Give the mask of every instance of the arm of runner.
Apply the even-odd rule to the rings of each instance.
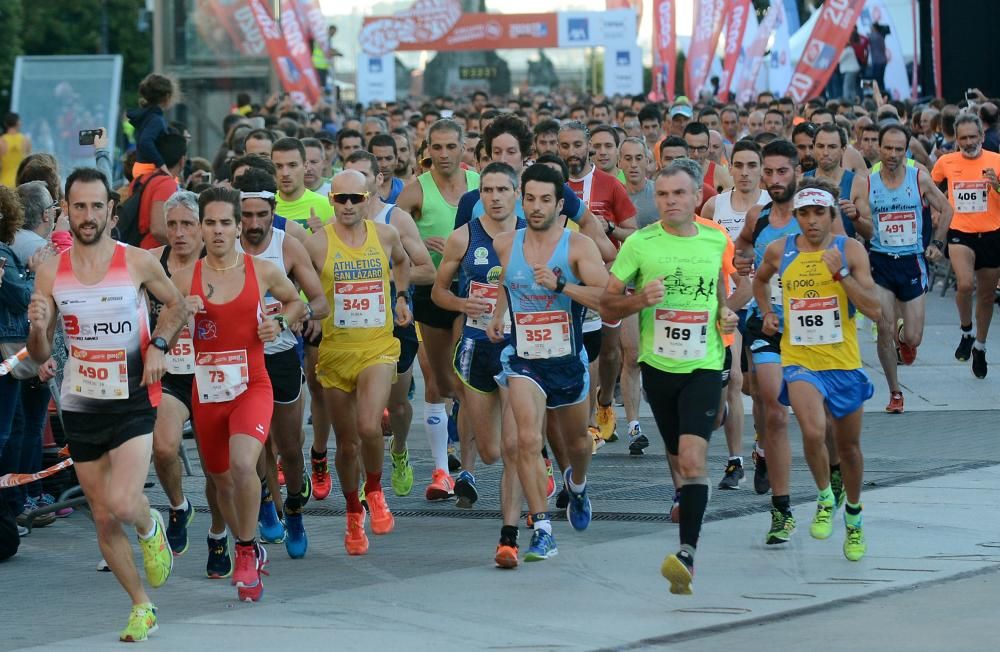
[[[406,184],[397,199],[396,205],[400,209],[410,214],[415,221],[419,220],[421,216],[420,209],[423,199],[423,193],[418,179],[414,178],[413,180]]]
[[[165,201],[153,201],[150,207],[150,222],[149,220],[150,233],[158,242],[163,243],[168,242],[164,208]]]
[[[169,346],[173,346],[179,333],[191,316],[191,312],[179,291],[167,276],[159,261],[146,251],[130,247],[126,253],[127,262],[141,286],[163,304],[152,338],[161,337],[166,340]],[[166,372],[166,354],[157,347],[147,346],[144,353],[142,385],[147,386],[159,381]]]
[[[849,144],[845,149],[842,164],[844,168],[853,171],[856,176],[866,176],[870,173],[865,163],[864,158],[858,150]]]
[[[298,291],[295,286],[282,269],[269,261],[258,259],[254,259],[254,266],[260,282],[261,294],[269,293],[282,304],[282,311],[280,315],[288,325],[297,324],[305,317],[306,313],[305,303],[300,299]],[[258,327],[258,336],[262,342],[269,342],[275,339],[282,329],[277,317],[273,318],[264,318]]]
[[[583,283],[563,283],[561,290],[557,290],[560,280],[551,269],[543,265],[534,266],[534,281],[549,290],[559,291],[578,303],[595,310],[599,310],[601,297],[607,284],[608,274],[595,244],[588,238],[579,234],[571,234],[569,254],[570,264],[575,270],[576,275]]]
[[[311,263],[309,255],[302,243],[292,238],[286,238],[283,245],[285,249],[284,258],[289,264],[288,276],[293,278],[307,298],[308,302],[305,307],[306,316],[307,320],[321,320],[330,315],[330,307],[319,278]]]
[[[588,208],[578,222],[579,228],[581,233],[591,238],[596,245],[604,262],[610,262],[614,260],[617,252],[614,246],[602,228],[597,218]]]
[[[701,213],[701,217],[714,221],[714,217],[716,198],[718,196],[713,196],[708,199],[703,206]]]
[[[404,249],[411,262],[410,281],[413,285],[429,285],[434,282],[436,271],[426,246],[421,239],[415,222],[410,214],[398,208],[390,213],[390,222],[397,230]]]
[[[54,257],[45,262],[36,272],[34,289],[27,311],[27,315],[30,325],[26,347],[32,360],[40,364],[45,362],[51,357],[52,349],[52,340],[56,323],[57,309],[52,296],[52,290],[59,257]]]
[[[844,252],[850,274],[839,281],[852,304],[863,314],[874,322],[881,318],[881,305],[874,291],[875,285],[871,275],[868,253],[860,243],[849,238],[845,243]],[[823,259],[832,274],[836,274],[843,266],[844,262],[839,252],[834,246],[824,252]]]
[[[931,166],[934,162],[921,142],[917,138],[911,137],[909,145],[911,156],[914,160],[927,166]]]
[[[325,229],[308,237],[303,244],[315,271],[321,276],[327,253],[327,238]]]
[[[494,310],[493,317],[487,328],[487,335],[493,343],[500,343],[506,339],[504,317],[508,311],[508,303],[507,294],[504,286],[505,280],[505,269],[509,260],[510,249],[512,245],[513,233],[501,233],[494,240],[494,247],[502,270],[497,283],[500,290]]]
[[[873,224],[870,207],[868,186],[869,182],[868,177],[855,175],[852,184],[850,199],[846,202],[841,204],[841,208],[854,224],[857,233],[866,240],[870,240],[873,235]]]
[[[736,328],[738,322],[738,318],[735,312],[729,308],[727,296],[725,288],[728,287],[726,270],[724,265],[720,270],[719,276],[716,286],[716,291],[719,303],[718,310],[718,322],[721,333],[725,335],[731,334]]]
[[[735,287],[734,291],[727,297],[726,303],[730,310],[737,311],[745,307],[753,295],[753,291],[752,284],[749,278],[733,272],[730,277]]]
[[[444,254],[438,269],[431,293],[431,298],[434,303],[443,309],[454,312],[461,312],[472,318],[478,317],[487,309],[489,304],[482,298],[474,295],[464,298],[456,296],[450,288],[461,265],[461,260],[468,246],[469,231],[465,225],[452,233],[446,241]]]
[[[932,242],[927,248],[925,254],[928,260],[935,262],[943,256],[944,243],[954,214],[954,210],[950,203],[928,175],[918,172],[918,182],[922,196],[931,208],[939,214]]]
[[[304,244],[306,240],[310,235],[308,231],[298,223],[292,220],[286,220],[285,230],[286,234],[294,238]]]
[[[760,206],[755,205],[747,212],[744,224],[734,244],[736,252],[733,262],[739,274],[745,276],[749,276],[754,258],[753,253],[753,235],[760,212]]]
[[[410,260],[401,242],[398,231],[390,225],[375,224],[380,239],[387,250],[389,257],[392,262],[392,274],[396,289],[396,295],[393,300],[395,324],[401,327],[405,327],[412,323],[412,315],[409,305],[408,294],[409,296],[411,265]]]
[[[762,331],[769,336],[778,332],[780,326],[777,315],[771,308],[770,289],[769,285],[771,278],[778,270],[778,262],[785,244],[785,238],[779,238],[768,246],[761,264],[757,269],[752,283],[753,295],[760,309],[764,311],[762,317]]]

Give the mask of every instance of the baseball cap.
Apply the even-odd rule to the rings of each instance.
[[[691,106],[686,104],[675,104],[670,110],[669,115],[671,119],[679,115],[690,119],[693,118],[693,110]]]

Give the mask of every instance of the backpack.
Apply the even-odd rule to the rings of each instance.
[[[151,181],[157,177],[169,175],[160,168],[148,175],[144,178],[135,179],[130,197],[117,208],[118,224],[113,234],[117,240],[132,246],[139,246],[142,240],[146,234],[140,231],[140,214],[142,206],[144,190],[148,187]]]

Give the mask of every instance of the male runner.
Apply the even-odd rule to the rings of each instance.
[[[303,446],[303,403],[301,393],[304,376],[296,348],[297,340],[292,328],[281,332],[275,340],[264,343],[264,362],[272,387],[274,407],[269,435],[281,460],[287,491],[284,508],[286,534],[283,538],[289,556],[294,559],[304,557],[308,546],[308,539],[304,527],[302,510],[311,494],[309,479],[304,473]],[[329,315],[329,305],[304,245],[281,230],[273,228],[276,186],[272,177],[261,171],[252,169],[233,182],[233,188],[241,193],[241,234],[236,248],[238,253],[248,253],[258,260],[269,260],[301,289],[308,301],[305,305],[306,320],[321,320]],[[281,312],[283,307],[277,299],[265,293],[264,300],[264,315],[269,317]],[[269,453],[265,460],[274,460]]]
[[[953,212],[951,205],[926,173],[905,163],[909,133],[900,122],[886,124],[880,131],[880,154],[882,165],[863,182],[865,192],[860,196],[859,209],[870,214],[874,223],[874,231],[869,244],[871,273],[875,284],[874,295],[881,307],[881,317],[878,323],[878,355],[890,392],[890,402],[885,408],[887,412],[901,414],[904,410],[904,400],[898,380],[897,353],[903,364],[910,365],[915,361],[918,347],[922,340],[925,317],[925,295],[928,289],[926,259],[934,263],[943,256],[944,246]],[[925,203],[940,213],[934,241],[925,248],[922,239]],[[897,328],[897,318],[902,318],[902,325]],[[897,301],[902,313],[897,315]]]
[[[459,228],[448,238],[432,295],[436,304],[465,314],[462,336],[454,354],[454,370],[464,385],[463,409],[473,427],[475,444],[484,464],[493,464],[504,456],[504,469],[501,482],[501,503],[503,522],[495,559],[497,565],[506,568],[516,567],[518,562],[518,522],[520,517],[521,493],[517,472],[517,459],[511,455],[516,449],[512,418],[501,401],[495,376],[501,373],[501,354],[510,338],[495,342],[490,341],[486,329],[493,316],[499,294],[497,283],[502,272],[493,241],[500,234],[525,228],[526,222],[515,215],[514,209],[518,192],[517,176],[513,168],[506,163],[492,162],[484,169],[480,179],[480,195],[486,210],[484,215]],[[457,507],[469,508],[478,498],[476,482],[469,469],[465,468],[456,483]],[[457,274],[461,277],[458,294],[450,290]]]
[[[502,272],[497,284],[504,288],[487,331],[493,343],[505,340],[505,318],[511,321],[510,343],[501,354],[502,371],[496,379],[506,389],[517,431],[517,472],[534,524],[534,533],[524,561],[539,561],[558,554],[547,509],[545,466],[541,456],[544,422],[549,419],[549,432],[557,432],[571,460],[563,475],[569,495],[567,515],[574,529],[583,530],[591,523],[591,506],[586,486],[592,446],[586,431],[589,382],[581,329],[584,307],[596,308],[608,275],[598,250],[590,239],[562,228],[556,220],[562,209],[564,187],[563,176],[545,165],[534,165],[523,171],[521,190],[529,228],[495,236],[494,246]]]
[[[402,190],[405,184],[403,180],[394,176],[394,172],[398,163],[398,150],[396,140],[388,134],[376,134],[368,144],[368,151],[374,155],[378,163],[378,171],[382,178],[378,190],[380,200],[386,204],[394,204]]]
[[[761,306],[770,299],[769,281],[776,273],[782,277],[784,316],[781,357],[783,378],[780,402],[793,407],[802,433],[805,456],[819,491],[816,514],[809,531],[814,538],[825,539],[832,535],[832,519],[840,505],[840,494],[832,486],[826,441],[828,412],[842,465],[843,483],[846,492],[844,557],[858,562],[867,551],[862,525],[861,500],[863,461],[860,445],[863,404],[875,391],[861,363],[855,320],[856,309],[873,320],[880,320],[880,310],[864,247],[853,239],[831,233],[831,226],[838,221],[837,187],[825,179],[804,180],[794,199],[794,211],[801,233],[778,239],[769,244],[754,279],[754,291]],[[771,310],[765,315],[763,331],[777,333],[780,318]]]
[[[597,168],[616,179],[623,184],[625,183],[625,175],[619,167],[619,154],[620,136],[614,128],[606,124],[601,124],[594,128],[590,135],[590,145],[593,161]]]
[[[166,355],[190,313],[155,258],[143,250],[115,242],[107,231],[113,210],[108,181],[98,169],[78,168],[67,177],[63,209],[67,212],[75,246],[41,264],[36,273],[35,290],[28,308],[30,327],[26,349],[39,365],[50,358],[57,314],[61,319],[69,356],[61,393],[65,433],[78,478],[91,510],[103,558],[133,602],[128,624],[119,636],[122,641],[142,641],[157,628],[157,612],[141,583],[122,524],[136,528],[148,582],[155,588],[164,585],[170,574],[173,561],[160,514],[151,509],[143,491],[152,450],[152,433],[161,391],[159,382],[166,369]],[[144,290],[165,304],[150,340]]]
[[[310,228],[318,225],[310,223],[310,217],[314,215],[324,223],[332,217],[333,211],[327,198],[306,188],[305,183],[305,168],[306,152],[301,142],[295,138],[285,137],[275,142],[272,148],[271,159],[275,166],[277,174],[277,181],[279,190],[276,203],[276,212],[288,219]]]
[[[412,181],[415,177],[413,155],[413,150],[409,133],[405,128],[399,128],[393,130],[391,135],[396,145],[397,159],[396,166],[392,173],[394,177],[403,181],[404,185]]]
[[[706,465],[707,449],[721,397],[724,346],[721,335],[736,330],[737,316],[725,305],[728,276],[723,272],[724,256],[729,243],[724,231],[694,223],[702,179],[675,162],[658,173],[655,180],[656,200],[662,219],[626,240],[611,270],[611,277],[601,301],[603,317],[618,320],[630,314],[640,313],[641,363],[644,390],[667,449],[671,465],[683,477],[680,492],[680,550],[664,559],[660,573],[671,582],[671,593],[690,594],[694,567],[694,555],[709,494]],[[624,293],[629,282],[642,289],[631,295]]]
[[[985,345],[994,310],[995,293],[1000,275],[1000,180],[997,176],[1000,169],[1000,154],[983,150],[984,131],[980,119],[973,114],[961,114],[955,124],[959,150],[939,158],[932,171],[932,179],[939,185],[947,184],[947,196],[955,212],[948,234],[948,254],[956,277],[957,287],[955,301],[958,310],[962,335],[954,357],[963,362],[972,357],[972,371],[977,378],[985,378],[988,370]],[[972,336],[973,296],[974,286],[976,334]]]
[[[365,176],[354,170],[346,170],[334,176],[331,197],[338,217],[308,240],[306,246],[315,268],[319,271],[324,291],[333,305],[333,314],[323,322],[323,333],[317,370],[337,440],[336,469],[347,504],[347,525],[344,542],[348,555],[365,555],[369,547],[365,527],[366,514],[359,498],[360,466],[365,470],[365,490],[374,535],[385,535],[395,528],[381,485],[384,446],[381,425],[400,352],[400,342],[392,335],[393,323],[404,328],[412,321],[408,303],[410,263],[395,228],[369,219],[375,195],[368,191]],[[390,296],[390,275],[395,282],[396,296]]]
[[[859,236],[865,240],[870,240],[873,234],[872,217],[867,211],[867,204],[861,200],[868,192],[868,182],[865,176],[860,176],[842,166],[847,141],[845,131],[832,124],[825,124],[817,129],[813,138],[813,155],[818,167],[805,173],[804,178],[813,177],[827,179],[839,188],[839,208],[845,234],[849,237]]]
[[[264,343],[271,342],[305,317],[307,311],[295,288],[282,269],[270,262],[236,251],[241,231],[242,208],[239,191],[217,187],[204,191],[199,197],[199,212],[206,255],[195,264],[174,273],[173,281],[195,311],[193,340],[195,357],[194,424],[201,446],[203,466],[215,484],[220,510],[237,541],[235,566],[232,577],[240,600],[258,601],[263,593],[262,574],[268,555],[254,537],[261,494],[256,466],[270,429],[273,393],[264,358]],[[283,309],[277,314],[264,317],[265,296],[281,302]]]
[[[322,142],[315,138],[301,138],[305,153],[303,181],[306,189],[325,197],[329,192],[330,184],[328,179],[323,177],[323,171],[326,166],[325,151]]]

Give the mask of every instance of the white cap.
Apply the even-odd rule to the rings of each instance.
[[[798,191],[794,197],[793,209],[797,209],[809,206],[836,207],[837,205],[832,194],[820,188],[807,188]]]

